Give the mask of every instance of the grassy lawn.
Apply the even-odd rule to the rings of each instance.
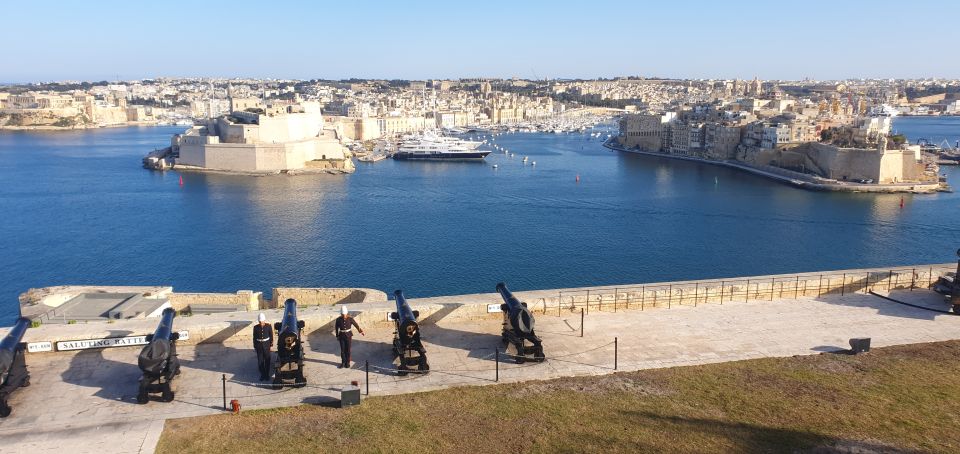
[[[345,410],[312,406],[266,410],[167,421],[158,449],[159,453],[208,452],[603,452],[667,451],[672,452],[960,452],[960,341],[883,348],[858,356],[835,354],[759,360],[500,385],[461,388],[397,396],[370,397],[359,406]]]

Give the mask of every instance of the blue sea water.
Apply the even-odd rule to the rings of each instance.
[[[385,161],[359,164],[354,175],[284,176],[254,177],[188,173],[161,173],[140,169],[140,158],[148,151],[166,145],[177,127],[133,127],[67,132],[0,132],[0,326],[10,324],[17,315],[17,296],[28,288],[63,284],[170,285],[180,291],[268,290],[277,286],[371,287],[387,291],[402,287],[408,297],[493,291],[495,283],[504,280],[515,290],[619,284],[953,261],[960,242],[960,194],[906,195],[901,209],[901,195],[835,194],[801,190],[725,168],[607,151],[598,141],[579,134],[514,133],[495,138],[516,155],[491,154],[485,163],[434,163]],[[960,118],[897,118],[894,128],[911,138],[960,139]],[[952,185],[960,188],[960,171],[944,168]],[[522,165],[521,156],[528,156],[537,166]]]

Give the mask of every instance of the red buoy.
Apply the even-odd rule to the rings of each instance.
[[[580,177],[578,173],[576,176],[576,182],[579,183],[580,179]]]
[[[900,208],[903,208],[904,206],[904,200],[903,196],[901,196],[900,203]]]
[[[182,186],[184,185],[182,175],[179,178],[179,185]]]

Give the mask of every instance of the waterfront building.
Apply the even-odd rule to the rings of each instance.
[[[178,166],[210,170],[241,172],[276,172],[306,169],[352,171],[353,167],[347,151],[341,144],[342,136],[333,128],[325,128],[319,104],[315,102],[305,102],[295,105],[262,108],[251,107],[208,121],[203,125],[194,127],[175,137],[174,142],[179,150]],[[231,100],[231,105],[238,106],[248,105],[244,100]]]

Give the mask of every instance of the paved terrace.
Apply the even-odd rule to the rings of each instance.
[[[153,452],[165,419],[219,413],[223,411],[223,375],[227,376],[227,400],[238,399],[245,409],[335,402],[340,387],[356,379],[365,390],[364,360],[370,362],[369,389],[371,395],[406,393],[465,385],[484,385],[496,382],[495,348],[499,346],[500,319],[496,316],[482,318],[452,317],[456,306],[448,306],[424,317],[422,327],[432,373],[397,377],[389,368],[392,328],[367,316],[366,337],[355,336],[354,357],[359,363],[349,370],[337,369],[338,351],[331,324],[311,323],[311,312],[334,314],[334,308],[305,309],[307,350],[306,371],[309,384],[306,388],[275,391],[254,382],[257,374],[251,343],[237,334],[250,330],[250,322],[235,320],[206,338],[214,341],[179,347],[183,373],[175,383],[177,391],[175,402],[138,405],[134,402],[140,372],[135,363],[139,347],[28,355],[33,385],[17,392],[10,401],[15,412],[0,423],[4,452],[54,452],[70,446],[70,452]],[[722,304],[703,295],[701,302],[644,304],[643,311],[634,303],[629,310],[598,306],[605,294],[601,293],[585,320],[582,338],[580,308],[537,311],[537,332],[543,338],[547,361],[543,363],[499,363],[499,381],[506,383],[566,376],[606,374],[614,371],[614,337],[618,338],[618,371],[702,364],[745,359],[811,354],[845,349],[850,337],[872,337],[874,347],[960,338],[960,317],[898,304],[861,291],[802,296],[779,295],[771,290],[768,301],[729,294]],[[927,290],[892,288],[892,298],[941,311],[947,308],[941,296]],[[475,295],[473,299],[486,300],[491,295]],[[558,297],[569,298],[576,308],[576,295]]]

